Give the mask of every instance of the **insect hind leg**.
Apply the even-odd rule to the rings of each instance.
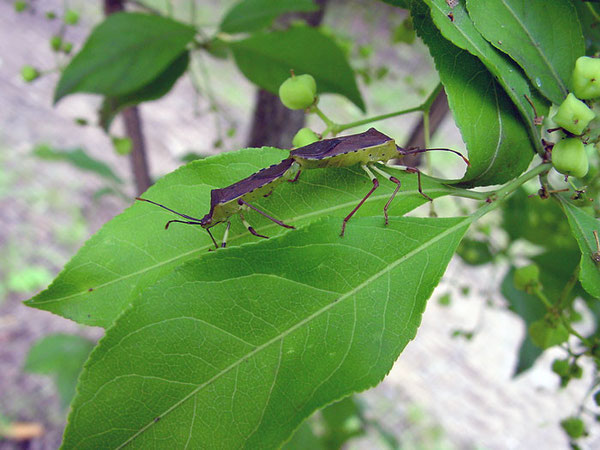
[[[401,184],[400,180],[384,171],[374,165],[370,167],[381,175],[388,179],[390,181],[396,184],[396,186],[392,194],[384,207],[385,225],[388,225],[389,221],[388,213],[388,209],[391,203],[399,191]]]
[[[368,174],[372,181],[373,185],[371,189],[364,197],[354,209],[344,218],[341,231],[340,236],[344,236],[346,225],[350,219],[373,193],[379,186],[379,182],[375,175],[371,172],[367,165],[361,165],[361,168]]]

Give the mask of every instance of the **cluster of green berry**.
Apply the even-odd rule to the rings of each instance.
[[[64,40],[62,36],[63,30],[61,27],[61,32],[58,34],[51,37],[49,42],[51,49],[55,52],[61,52],[65,54],[70,54],[73,48],[73,44]],[[30,65],[24,65],[21,70],[21,75],[23,80],[29,84],[41,76],[42,72],[36,68]],[[65,25],[76,25],[79,21],[79,12],[69,9],[64,12],[63,21]],[[29,7],[29,3],[24,0],[16,0],[14,4],[15,11],[19,13],[26,11]],[[46,18],[49,20],[53,20],[57,17],[55,13],[51,11],[46,13]]]
[[[282,103],[288,108],[294,110],[311,108],[317,101],[317,88],[315,79],[310,74],[297,75],[293,74],[280,85],[279,92],[279,96]],[[308,145],[319,140],[319,136],[315,132],[308,128],[302,128],[296,133],[291,144],[295,147],[300,147]]]
[[[582,178],[588,173],[589,164],[585,146],[581,136],[587,128],[590,123],[596,116],[595,112],[582,100],[590,100],[600,97],[600,58],[581,57],[576,60],[572,78],[573,92],[569,93],[553,117],[555,123],[567,132],[568,136],[563,138],[554,145],[552,152],[552,161],[556,170],[564,175]]]

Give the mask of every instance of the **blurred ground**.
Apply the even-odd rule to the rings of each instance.
[[[33,341],[53,332],[76,333],[96,340],[102,334],[100,329],[83,328],[67,320],[23,306],[21,302],[46,285],[88,236],[129,204],[121,198],[106,196],[94,201],[93,194],[105,184],[97,176],[84,174],[66,165],[42,162],[31,156],[31,148],[42,141],[62,149],[83,147],[93,156],[107,162],[124,178],[128,178],[128,162],[114,153],[109,139],[94,126],[80,127],[73,122],[78,116],[94,121],[98,100],[90,96],[72,96],[53,108],[50,101],[57,74],[50,74],[28,87],[20,79],[19,70],[25,63],[49,69],[55,60],[47,41],[60,25],[43,19],[45,10],[61,11],[62,3],[57,0],[36,1],[36,10],[16,16],[10,0],[0,1],[0,418],[43,423],[47,433],[25,445],[0,440],[0,449],[26,448],[51,449],[59,446],[66,413],[61,411],[53,382],[47,377],[22,373],[22,363]],[[416,340],[409,345],[386,380],[378,387],[359,396],[368,407],[368,416],[376,418],[408,448],[487,448],[491,449],[552,448],[561,449],[569,446],[557,422],[574,411],[587,383],[574,381],[568,390],[556,392],[557,379],[548,369],[553,356],[547,354],[533,370],[515,380],[511,376],[524,328],[515,317],[499,308],[482,310],[488,287],[492,293],[503,274],[466,268],[458,261],[453,261],[437,294],[453,291],[453,302],[448,308],[431,299]],[[255,92],[229,62],[210,60],[203,76],[199,65],[198,76],[208,83],[218,101],[222,117],[218,124],[206,100],[190,101],[195,96],[189,79],[182,79],[168,98],[141,107],[152,173],[157,177],[180,165],[179,157],[189,151],[207,154],[215,152],[213,144],[229,126],[237,132],[225,140],[224,151],[243,147]],[[340,2],[334,2],[324,21],[336,28],[354,30],[362,44],[374,39],[382,48],[377,58],[398,66],[386,81],[369,87],[370,114],[417,104],[436,81],[422,47],[407,52],[407,46],[386,47],[390,27],[398,23],[376,8],[348,9]],[[68,30],[67,39],[80,43],[98,14],[97,2],[70,1],[71,6],[83,11],[83,24]],[[401,140],[410,132],[415,116],[386,122],[377,127]],[[357,111],[345,101],[335,98],[323,98],[322,108],[337,111],[340,122],[357,116]],[[449,147],[460,142],[460,136],[452,124],[447,122],[436,139]],[[376,432],[351,444],[351,448],[384,448]],[[450,338],[454,329],[479,329],[471,341]],[[459,294],[461,285],[474,283],[479,287],[466,296]],[[597,435],[585,443],[591,448],[600,448],[600,440]],[[390,92],[397,92],[402,104],[390,104]],[[123,190],[131,198],[133,193],[130,185]],[[491,298],[498,305],[503,299]]]

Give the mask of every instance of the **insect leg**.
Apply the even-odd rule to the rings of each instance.
[[[257,212],[275,223],[285,228],[291,229],[295,229],[295,227],[290,225],[288,225],[274,218],[250,204],[241,199],[242,198],[238,199],[238,203],[241,207],[243,205]]]
[[[291,182],[296,182],[298,179],[300,175],[301,171],[302,170],[298,170],[298,171],[293,179],[289,179],[286,181]]]
[[[392,182],[396,184],[396,187],[385,206],[384,207],[384,211],[385,223],[387,226],[389,222],[388,213],[388,209],[391,203],[397,194],[401,186],[401,182],[395,177],[390,175],[376,166],[372,165],[371,168]]]
[[[433,199],[427,195],[422,191],[421,178],[421,171],[417,168],[410,167],[406,167],[405,170],[409,173],[416,173],[418,178],[418,189],[419,193],[423,196],[429,201],[433,202]]]
[[[242,222],[249,232],[255,236],[268,239],[268,236],[265,236],[258,233],[256,231],[245,219],[242,213],[240,211],[240,217]]]
[[[361,165],[361,168],[368,174],[371,179],[373,183],[373,187],[371,189],[366,195],[352,211],[344,218],[340,236],[343,236],[345,232],[345,228],[347,223],[350,219],[363,204],[367,199],[379,186],[379,182],[376,177],[369,169],[366,165]]]
[[[224,233],[222,241],[221,248],[225,248],[226,247],[226,243],[228,236],[231,224],[231,223],[229,220],[227,223],[227,226]]]
[[[209,228],[205,228],[209,235],[215,246],[215,250],[219,248],[217,243],[212,234]],[[209,251],[211,251],[210,248]]]

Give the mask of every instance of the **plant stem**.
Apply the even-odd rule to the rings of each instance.
[[[586,5],[588,9],[593,16],[596,21],[596,22],[600,22],[600,16],[593,7],[590,3],[586,3]]]
[[[578,264],[575,269],[562,291],[557,304],[558,308],[563,309],[565,305],[564,304],[567,299],[569,294],[577,283],[579,276],[580,268],[580,264]]]
[[[344,124],[337,124],[326,116],[316,105],[310,108],[310,112],[315,112],[325,123],[327,127],[323,134],[324,137],[330,131],[334,136],[341,132],[351,128],[390,118],[414,112],[422,111],[428,113],[432,105],[442,88],[441,82],[436,87],[428,97],[422,104],[415,107],[409,108],[356,121]]]

